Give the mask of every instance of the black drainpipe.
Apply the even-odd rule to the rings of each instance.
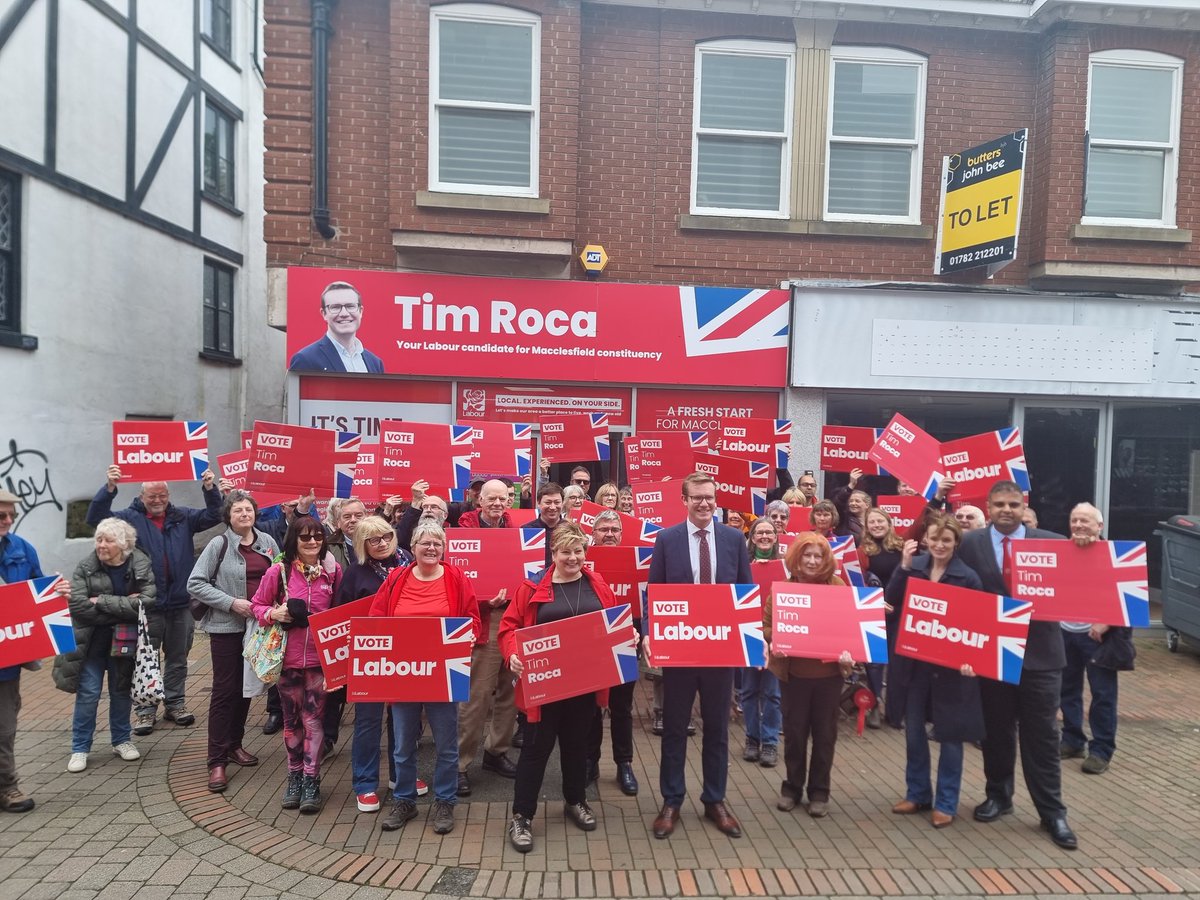
[[[313,101],[313,138],[314,194],[313,221],[318,232],[322,238],[329,240],[336,236],[336,231],[330,224],[330,212],[328,206],[328,136],[327,129],[328,107],[328,44],[332,29],[330,25],[330,13],[337,0],[312,0],[312,36],[313,70],[312,79]]]

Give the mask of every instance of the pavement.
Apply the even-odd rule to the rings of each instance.
[[[127,764],[111,754],[102,700],[94,749],[84,774],[66,774],[72,697],[53,690],[49,672],[25,673],[17,755],[23,788],[38,801],[34,812],[0,815],[0,898],[279,898],[512,898],[971,897],[1200,896],[1200,649],[1187,643],[1171,654],[1160,629],[1138,634],[1138,671],[1121,674],[1119,749],[1107,774],[1084,775],[1077,760],[1064,762],[1064,795],[1081,848],[1073,853],[1056,848],[1041,830],[1024,789],[1018,788],[1015,814],[987,826],[970,820],[970,809],[983,798],[980,753],[968,748],[960,817],[950,829],[934,830],[923,816],[895,817],[889,809],[903,794],[903,734],[888,729],[856,735],[851,720],[843,722],[835,760],[830,817],[820,820],[774,808],[782,772],[743,762],[741,721],[731,723],[729,806],[742,820],[744,838],[727,839],[702,818],[696,792],[685,802],[682,825],[668,841],[655,840],[648,827],[657,810],[658,740],[649,733],[649,686],[636,695],[635,765],[642,791],[631,799],[616,790],[614,764],[605,758],[593,796],[600,827],[588,835],[563,821],[557,771],[547,772],[544,804],[534,821],[535,850],[525,856],[512,850],[504,836],[512,783],[474,768],[472,798],[457,807],[457,826],[449,836],[435,836],[426,818],[429,797],[420,801],[421,816],[396,833],[379,830],[380,814],[359,814],[349,785],[350,709],[339,748],[323,768],[323,811],[311,817],[278,808],[285,770],[281,735],[262,736],[263,704],[254,700],[246,747],[262,759],[256,769],[231,768],[229,792],[209,794],[204,758],[209,676],[206,639],[196,635],[188,697],[198,723],[189,729],[162,722],[150,737],[135,738],[143,759]],[[689,752],[689,786],[699,789],[700,735]],[[420,776],[432,781],[432,749],[427,740],[421,748]]]

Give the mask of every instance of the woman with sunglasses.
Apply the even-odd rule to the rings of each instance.
[[[324,678],[315,644],[308,625],[308,615],[329,609],[340,586],[342,572],[336,561],[327,552],[326,535],[320,524],[308,516],[293,519],[284,538],[283,558],[266,571],[252,600],[253,615],[262,627],[278,622],[287,633],[282,672],[278,684],[282,708],[284,741],[288,758],[288,775],[281,806],[285,809],[299,809],[301,813],[314,814],[321,809],[320,776],[324,736],[323,720],[325,701]]]

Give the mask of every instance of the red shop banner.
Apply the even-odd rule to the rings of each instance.
[[[907,590],[895,644],[895,653],[955,669],[965,664],[971,665],[976,675],[1015,684],[1020,680],[1032,604],[1004,596],[918,579],[910,579]]]
[[[773,460],[775,468],[786,469],[789,465],[792,422],[786,419],[735,418],[722,420],[721,427],[712,435],[712,440],[720,443],[713,448],[723,456],[752,460],[768,461]]]
[[[634,617],[641,618],[641,595],[645,586],[653,551],[653,547],[623,546],[592,546],[587,549],[587,564],[607,582],[618,600],[633,605]]]
[[[763,638],[761,592],[756,584],[649,584],[647,590],[648,635],[650,664],[654,666],[759,667],[765,665],[765,646]]]
[[[682,499],[680,481],[634,483],[631,487],[635,515],[639,518],[663,528],[678,524],[686,518],[686,506]]]
[[[577,415],[544,417],[539,419],[539,427],[541,444],[540,457],[554,462],[605,461],[610,460],[610,446],[609,423],[607,415],[593,413]]]
[[[306,495],[312,488],[319,496],[347,497],[351,494],[361,439],[359,434],[260,421],[255,425],[248,467],[248,489],[257,496],[259,492],[291,498]]]
[[[901,536],[906,535],[923,513],[928,503],[923,497],[912,495],[879,495],[876,500],[876,506],[889,515],[892,519],[895,531]]]
[[[566,386],[531,383],[501,384],[474,382],[458,382],[456,412],[459,422],[469,423],[478,420],[519,423],[534,422],[543,416],[585,413],[607,414],[612,427],[629,427],[632,423],[632,387],[606,387]]]
[[[422,479],[429,483],[428,493],[452,496],[458,500],[469,484],[473,438],[472,426],[433,424],[385,420],[380,423],[381,444],[380,489],[384,495],[409,494],[413,483]]]
[[[651,522],[618,511],[622,526],[621,546],[653,546],[662,527]],[[593,530],[595,517],[607,508],[586,499],[582,506],[568,511],[568,517],[579,525],[584,532],[590,536]]]
[[[716,502],[721,508],[753,513],[756,517],[765,514],[766,498],[769,478],[773,474],[769,463],[712,454],[695,453],[693,457],[695,470],[709,475],[716,481]]]
[[[502,371],[519,371],[529,379],[559,383],[568,364],[576,381],[656,384],[709,383],[717,370],[723,381],[737,386],[785,386],[791,296],[789,291],[623,284],[604,282],[492,278],[379,271],[292,267],[288,269],[288,357],[292,371],[312,371],[340,365],[339,355],[325,334],[332,328],[361,340],[369,367],[385,373],[421,372],[429,376],[487,379]],[[320,297],[326,286],[337,281],[351,283],[360,297],[335,313],[323,313]]]
[[[462,423],[472,430],[473,443],[470,470],[473,475],[502,475],[519,478],[531,473],[533,445],[533,428],[531,424],[479,421]]]
[[[1082,548],[1069,540],[1022,539],[1014,542],[1014,592],[1017,599],[1032,601],[1032,619],[1102,624],[1113,626],[1149,627],[1150,617],[1145,543],[1132,541],[1099,541]]]
[[[120,467],[123,480],[144,482],[200,480],[209,467],[207,423],[200,421],[113,421],[112,426],[113,448],[112,462]]]
[[[675,432],[648,432],[624,439],[626,454],[626,465],[630,482],[641,481],[661,481],[667,479],[680,479],[695,471],[693,454],[697,452],[707,452],[709,447],[709,433],[702,431],[679,431]]]
[[[1014,427],[980,434],[941,444],[942,466],[945,476],[956,482],[947,499],[955,504],[970,503],[986,508],[986,499],[993,484],[1001,480],[1010,480],[1017,484],[1023,493],[1029,495],[1030,483],[1019,429]]]
[[[523,663],[522,698],[526,704],[538,706],[634,681],[638,678],[637,639],[629,603],[544,624],[516,630],[517,654]]]
[[[637,433],[664,431],[699,431],[712,432],[720,429],[723,420],[748,417],[773,418],[778,414],[780,402],[778,393],[707,390],[703,391],[673,388],[639,388],[637,392],[637,408],[635,424]],[[711,371],[698,383],[709,383],[714,379]],[[725,382],[725,372],[720,377]]]
[[[325,690],[331,691],[344,687],[348,679],[350,647],[350,619],[368,617],[374,594],[310,615],[309,624],[325,679]]]
[[[73,651],[76,647],[67,597],[58,594],[57,586],[62,576],[54,575],[10,584],[0,584],[0,667],[14,666]]]
[[[869,458],[869,452],[880,436],[882,429],[864,427],[823,425],[821,431],[821,451],[819,469],[826,472],[849,472],[856,468],[861,469],[866,475],[877,475],[882,474],[878,465]]]
[[[771,649],[787,656],[828,660],[836,659],[847,650],[855,662],[887,663],[887,642],[884,593],[882,588],[778,582],[772,586],[772,632]]]
[[[471,617],[363,617],[350,619],[350,643],[347,686],[347,702],[462,702],[469,698],[471,654],[474,637]]]
[[[482,600],[493,598],[503,589],[507,590],[510,601],[523,581],[545,568],[546,531],[541,528],[454,528],[447,531],[446,560],[464,570],[465,577],[472,579],[478,597]]]
[[[925,499],[930,499],[935,495],[943,474],[941,466],[941,446],[937,440],[897,412],[868,453],[868,457],[897,478],[909,484]]]

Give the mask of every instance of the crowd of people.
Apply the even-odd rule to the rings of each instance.
[[[372,616],[465,616],[473,625],[470,697],[464,702],[355,703],[351,775],[359,812],[381,810],[381,734],[387,735],[389,806],[381,829],[398,830],[418,815],[417,798],[430,790],[417,776],[417,745],[426,728],[435,748],[431,826],[438,835],[453,830],[455,804],[472,793],[470,771],[478,755],[482,772],[514,781],[509,841],[520,853],[532,850],[537,799],[555,745],[561,760],[564,816],[585,832],[598,827],[585,790],[599,775],[606,708],[617,786],[631,797],[640,789],[633,767],[634,682],[538,706],[525,702],[516,630],[610,607],[617,602],[609,585],[586,565],[588,547],[622,543],[622,512],[633,512],[630,491],[610,481],[592,492],[590,470],[577,466],[564,489],[541,473],[537,484],[478,479],[461,505],[430,494],[424,481],[372,510],[355,498],[334,501],[319,519],[311,494],[265,512],[250,494],[204,472],[202,510],[174,505],[166,483],[145,483],[126,509],[112,509],[123,476],[114,465],[87,512],[95,529],[94,550],[58,588],[68,599],[77,648],[54,659],[54,684],[76,696],[67,772],[87,769],[104,676],[108,676],[111,751],[126,762],[141,756],[132,738],[149,734],[163,719],[185,728],[196,722],[186,697],[187,663],[194,628],[207,634],[213,679],[207,720],[209,791],[225,792],[234,770],[259,763],[243,746],[251,700],[266,687],[247,673],[242,649],[254,629],[277,623],[287,634],[282,670],[267,695],[266,734],[281,730],[288,763],[280,805],[311,814],[322,808],[321,765],[338,741],[345,691],[327,691],[307,618],[330,607],[371,596]],[[892,808],[899,815],[929,812],[932,827],[945,828],[957,819],[965,745],[981,745],[987,785],[973,818],[988,823],[1013,811],[1016,754],[1041,825],[1060,848],[1077,847],[1061,794],[1061,760],[1083,757],[1083,772],[1103,774],[1115,752],[1117,673],[1134,665],[1129,628],[1036,621],[1030,625],[1021,680],[1012,685],[900,655],[863,672],[875,698],[866,724],[905,729],[904,795]],[[715,482],[700,472],[680,481],[685,521],[658,532],[648,583],[754,583],[753,566],[780,563],[788,581],[841,585],[829,538],[850,535],[868,583],[885,588],[889,642],[894,642],[908,583],[917,578],[1010,596],[1012,540],[1065,537],[1038,529],[1018,485],[1003,480],[991,486],[985,510],[966,505],[948,510],[946,481],[907,534],[858,486],[863,474],[855,469],[847,485],[820,501],[812,471],[772,501],[761,518],[728,509],[719,523]],[[703,813],[721,833],[737,838],[743,830],[726,797],[731,702],[744,713],[743,761],[784,770],[776,806],[821,818],[829,815],[840,712],[847,679],[860,664],[847,649],[834,661],[786,657],[771,644],[771,595],[766,591],[763,620],[769,658],[764,668],[676,667],[645,671],[654,688],[650,730],[661,735],[660,810],[650,826],[656,839],[674,833],[686,793],[686,757],[699,703]],[[477,598],[471,577],[445,559],[446,528],[543,528],[547,532],[545,569],[509,591]],[[21,813],[35,805],[19,788],[13,752],[21,667],[0,668],[0,806]],[[164,703],[132,706],[133,659],[125,646],[142,613],[163,663]],[[18,498],[0,490],[0,578],[9,583],[43,576],[35,549],[12,531]],[[1082,502],[1070,514],[1070,538],[1083,547],[1099,539],[1103,523],[1096,507]],[[568,514],[592,496],[603,508],[587,534]],[[223,522],[224,530],[194,556],[195,536]],[[650,641],[640,604],[633,610],[644,658]],[[1084,732],[1083,680],[1093,696]],[[794,535],[797,507],[809,528]],[[936,776],[932,773],[931,742],[939,745]]]

